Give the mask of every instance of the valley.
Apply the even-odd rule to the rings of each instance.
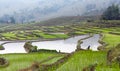
[[[119,27],[118,26],[114,27],[106,27],[106,25],[102,25],[103,28],[98,24],[94,22],[94,24],[91,24],[91,22],[82,22],[79,24],[75,24],[67,25],[61,26],[63,25],[51,26],[39,26],[38,28],[34,29],[32,28],[28,30],[26,29],[23,30],[21,29],[20,28],[14,31],[10,31],[2,32],[0,33],[1,37],[1,43],[3,42],[10,41],[2,46],[9,44],[13,45],[14,47],[14,49],[11,50],[17,49],[17,47],[15,48],[18,44],[18,43],[22,43],[22,45],[18,51],[22,49],[24,50],[22,46],[24,45],[25,41],[32,41],[40,45],[39,47],[42,47],[41,45],[44,43],[38,43],[38,41],[40,41],[45,42],[45,43],[50,41],[50,43],[55,41],[55,42],[57,43],[49,44],[43,44],[48,46],[43,46],[43,48],[41,49],[45,49],[47,47],[47,50],[50,50],[51,52],[47,51],[43,51],[32,53],[20,53],[4,54],[0,54],[0,57],[4,57],[5,58],[10,62],[8,66],[3,68],[0,67],[0,71],[11,71],[8,69],[12,69],[10,70],[15,71],[24,68],[29,67],[34,61],[39,62],[40,62],[40,68],[41,71],[81,71],[86,67],[90,65],[95,65],[93,64],[97,63],[96,70],[99,71],[103,70],[106,71],[109,69],[109,71],[118,71],[119,69],[118,64],[114,64],[114,65],[112,68],[112,69],[108,66],[106,64],[106,60],[107,50],[108,50],[118,45],[120,41],[119,31],[120,31]],[[78,43],[77,41],[80,40],[81,42],[80,38],[75,37],[78,36],[82,36],[84,35],[92,35],[92,36],[87,38],[85,37],[82,38],[83,42],[80,44],[85,44],[84,47],[85,50],[77,49],[76,47],[77,45],[74,46],[75,50],[71,53],[61,53],[59,49],[58,48],[57,52],[52,52],[50,46],[51,48],[51,45],[53,46],[52,47],[61,46],[62,48],[68,47],[67,49],[68,51],[68,48],[71,49],[71,46],[67,46],[62,47],[64,45],[65,45],[66,42],[65,41],[70,41],[66,43]],[[97,39],[93,38],[93,39],[90,38],[95,35],[94,34],[101,34],[104,36],[99,37],[98,41],[101,39],[99,38],[103,39],[101,41],[105,42],[107,45],[101,48],[100,51],[93,51],[92,49],[88,50],[87,49],[87,48],[90,44],[90,48],[95,48],[93,47],[97,44],[96,43],[92,43],[86,41],[90,41],[93,42]],[[60,44],[61,42],[56,42],[59,41],[64,40],[64,43],[64,44]],[[69,59],[65,60],[63,59],[67,56],[65,55],[71,55],[67,57]],[[62,58],[63,62],[59,63],[59,60],[60,62]],[[19,42],[15,45],[13,44],[16,42]],[[26,24],[28,26],[32,24]],[[2,50],[0,50],[1,53],[3,53]],[[56,62],[56,66],[54,65]],[[57,46],[54,46],[52,45],[56,45]],[[88,39],[92,39],[90,40],[88,40]],[[88,43],[86,45],[86,42]],[[102,45],[100,46],[104,45],[100,43]],[[7,49],[6,47],[5,51]],[[99,50],[97,48],[95,49]],[[67,50],[63,51],[65,52]],[[38,24],[33,24],[36,25]],[[35,45],[34,43],[32,44]],[[40,61],[45,61],[43,62]],[[14,24],[13,26],[15,26]],[[18,24],[17,26],[19,26]],[[100,45],[99,46],[96,46],[99,47]],[[53,50],[55,50],[54,48]],[[101,68],[102,66],[102,70]],[[101,27],[98,27],[99,26]],[[39,30],[36,30],[37,29]],[[17,50],[16,51],[17,53]]]

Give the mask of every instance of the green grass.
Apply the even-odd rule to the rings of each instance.
[[[2,33],[1,35],[5,38],[11,40],[9,39],[13,39],[17,38],[15,34],[13,32],[10,32],[6,33]]]
[[[0,55],[0,57],[2,57],[6,58],[9,62],[10,63],[8,67],[4,68],[0,68],[0,71],[16,71],[22,68],[25,68],[30,66],[34,61],[38,61],[39,62],[44,60],[48,58],[49,57],[55,56],[59,54],[53,53],[31,53],[29,54],[10,54]]]
[[[64,38],[68,38],[68,35],[64,34],[52,34],[41,32],[35,32],[33,33],[40,37],[47,39],[51,39],[62,38],[63,39]]]
[[[110,34],[120,35],[120,32],[110,32]]]
[[[70,37],[66,34],[50,34],[57,37],[55,38],[66,38]]]
[[[58,34],[60,33],[56,34],[52,34],[43,32],[40,30],[30,30],[28,31],[15,31],[3,33],[0,34],[2,37],[0,37],[2,39],[4,36],[5,40],[33,40],[41,38],[46,39],[62,39],[70,37],[66,34]]]
[[[11,37],[15,36],[15,34],[11,32],[7,33],[3,33],[2,36]]]
[[[62,56],[58,56],[60,57],[56,57],[48,61],[43,63],[44,64],[52,64],[56,62],[58,62],[56,61],[60,59],[64,57]]]
[[[56,34],[51,34],[49,33],[62,32],[66,32],[71,33],[71,30],[73,34],[74,32],[74,35],[78,35],[90,33],[101,33],[99,32],[104,33],[108,33],[113,32],[117,34],[120,34],[119,30],[120,31],[119,27],[102,28],[93,26],[92,27],[88,26],[85,26],[86,25],[88,24],[84,24],[84,26],[80,26],[82,25],[77,24],[79,25],[73,25],[75,26],[71,25],[59,26],[50,26],[48,27],[44,26],[38,29],[32,30],[32,27],[31,30],[16,30],[4,33],[0,33],[2,34],[0,36],[3,36],[7,41],[7,39],[10,40],[28,40],[43,39],[62,39],[70,37],[67,35],[69,34],[58,34],[60,33]],[[0,39],[2,39],[2,37],[0,37]],[[9,26],[10,28],[10,25]]]
[[[102,40],[108,44],[109,45],[105,48],[112,48],[119,44],[120,42],[120,36],[119,35],[109,34],[104,34],[104,39]]]
[[[107,64],[106,59],[106,52],[102,51],[97,52],[93,51],[77,51],[79,52],[75,52],[75,53],[66,63],[61,66],[56,70],[54,71],[83,71],[81,70],[85,67],[88,67],[89,65],[97,63],[98,64],[96,68],[96,71],[120,71],[120,69],[118,65],[119,64],[114,64],[113,63],[112,68],[109,66],[107,66],[106,62]]]
[[[50,39],[48,38],[52,39],[57,37],[55,36],[43,33],[39,33],[40,36],[46,39]]]
[[[88,33],[77,31],[74,33],[77,35],[84,35]]]
[[[100,64],[105,63],[106,59],[105,60],[106,56],[106,53],[104,52],[100,52],[86,51],[78,51],[80,52],[75,52],[75,54],[63,65],[56,70],[57,71],[82,71],[83,68],[92,64],[96,63]]]

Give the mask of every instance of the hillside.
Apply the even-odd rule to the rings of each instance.
[[[79,22],[84,22],[88,20],[97,20],[101,17],[99,16],[63,16],[65,17],[60,17],[54,18],[47,20],[39,22],[34,22],[23,24],[0,24],[0,32],[4,31],[19,30],[26,30],[30,29],[28,30],[32,29],[30,30],[35,29],[40,29],[40,27],[45,26],[60,26],[61,24],[61,26],[65,25],[78,24],[82,24]]]

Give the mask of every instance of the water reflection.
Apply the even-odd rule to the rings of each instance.
[[[80,35],[82,36],[78,36],[66,39],[67,40],[62,40],[48,41],[35,42],[31,43],[35,46],[38,46],[38,49],[44,49],[55,50],[67,53],[70,53],[76,50],[77,41],[80,39],[82,39],[86,37],[88,37],[88,35]],[[15,53],[26,53],[23,47],[25,43],[26,42],[15,42],[17,43],[13,42],[15,43],[8,43],[4,45],[3,45],[5,49],[6,50],[0,50],[0,54]]]
[[[93,37],[83,40],[83,44],[82,42],[81,47],[83,49],[87,49],[90,45],[90,49],[95,50],[93,51],[97,51],[97,48],[102,45],[98,42],[100,38],[100,35],[99,34],[95,34]]]

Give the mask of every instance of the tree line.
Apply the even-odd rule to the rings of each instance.
[[[103,20],[120,20],[120,10],[119,5],[114,5],[113,3],[113,5],[108,7],[103,13],[102,17],[100,18]]]

